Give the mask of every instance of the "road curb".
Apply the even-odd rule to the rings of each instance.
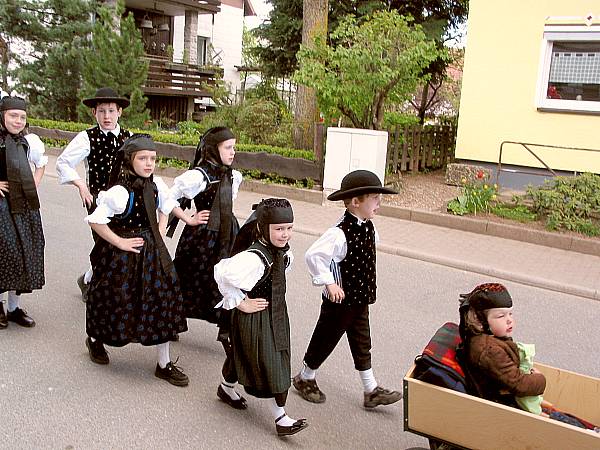
[[[600,239],[589,239],[553,232],[529,229],[515,225],[493,222],[483,218],[457,216],[429,210],[414,209],[388,205],[382,205],[379,212],[381,216],[389,217],[447,228],[476,233],[570,251],[596,256],[600,256]],[[304,189],[283,185],[252,180],[244,180],[241,186],[241,190],[316,204],[323,204],[323,192],[319,190]],[[174,178],[185,170],[168,167],[155,170],[158,175]],[[47,153],[58,156],[62,150],[57,148],[47,147]]]

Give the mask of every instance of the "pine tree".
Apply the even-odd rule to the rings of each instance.
[[[123,2],[119,1],[115,9],[105,6],[100,8],[93,30],[91,46],[83,55],[83,85],[81,91],[81,98],[93,96],[95,90],[101,87],[111,87],[121,95],[128,97],[131,103],[123,112],[123,123],[131,127],[141,127],[149,118],[149,112],[146,108],[146,99],[141,88],[146,79],[148,70],[148,62],[142,60],[144,50],[140,32],[135,26],[134,16],[130,13],[123,18],[124,7]],[[91,117],[91,110],[82,106],[79,109],[81,115],[89,121]],[[115,27],[115,17],[120,17],[119,29]]]
[[[95,9],[95,2],[88,0],[5,0],[0,3],[0,37],[7,45],[2,60],[1,72],[5,89],[9,91],[15,90],[28,98],[33,113],[44,117],[62,120],[76,120],[76,106],[78,102],[78,91],[80,86],[81,54],[80,50],[86,46],[86,40],[81,38],[91,31],[90,14]],[[11,87],[7,80],[9,76],[15,81]]]

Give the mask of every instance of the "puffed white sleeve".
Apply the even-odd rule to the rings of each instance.
[[[174,179],[173,186],[169,189],[168,200],[169,204],[164,207],[171,210],[174,208],[180,206],[177,200],[183,197],[188,199],[192,199],[199,193],[205,190],[208,185],[208,180],[206,174],[202,171],[193,169],[195,170],[188,170]]]
[[[242,176],[241,172],[240,172],[236,170],[232,170],[232,200],[235,200],[239,191],[240,186],[243,180],[243,176]]]
[[[261,278],[263,276],[265,268],[264,264],[258,255],[252,252],[244,251],[230,258],[222,259],[214,268],[214,278],[223,297],[222,301],[217,304],[214,308],[232,309],[238,306],[246,296],[246,292],[251,290]]]
[[[179,203],[170,201],[169,193],[170,189],[161,177],[156,177],[156,175],[153,179],[158,191],[158,208],[163,214],[168,215],[171,213],[173,208],[178,206]]]
[[[36,168],[40,168],[46,166],[48,162],[48,158],[45,154],[45,148],[44,144],[39,137],[35,134],[32,133],[25,136],[29,146],[28,160],[34,164]]]
[[[97,206],[93,213],[85,217],[84,221],[88,223],[107,224],[110,222],[110,218],[116,215],[121,214],[125,211],[129,198],[129,192],[122,185],[116,185],[105,191],[101,191],[98,196],[97,202]]]

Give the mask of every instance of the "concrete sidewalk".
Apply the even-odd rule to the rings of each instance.
[[[593,299],[600,300],[600,256],[596,256],[508,239],[453,229],[390,217],[378,216],[374,221],[380,236],[379,251],[442,265],[506,280]],[[343,206],[322,205],[291,199],[294,208],[296,232],[319,236],[343,214]],[[251,212],[251,206],[269,195],[243,190],[244,183],[234,205],[236,215],[242,222]],[[55,163],[56,157],[49,153],[49,162],[46,172],[47,176],[56,178]],[[170,185],[173,180],[163,175],[164,180]]]

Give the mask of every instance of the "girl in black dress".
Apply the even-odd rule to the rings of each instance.
[[[286,287],[285,273],[293,259],[288,243],[292,233],[293,221],[293,212],[290,204],[286,199],[264,199],[241,230],[236,243],[244,241],[247,233],[254,237],[249,239],[250,247],[230,258],[224,259],[215,266],[214,275],[223,299],[217,306],[231,311],[231,332],[232,358],[239,381],[249,395],[269,399],[269,406],[276,424],[276,431],[279,436],[293,435],[309,426],[305,419],[294,419],[287,416],[284,408],[291,383],[290,362],[290,328],[285,297]]]
[[[167,197],[168,189],[161,179],[153,176],[156,156],[155,146],[150,136],[141,134],[130,137],[120,149],[109,180],[110,190],[99,192],[96,210],[85,219],[100,237],[97,241],[90,255],[93,271],[86,307],[86,329],[88,337],[86,342],[92,362],[108,365],[109,359],[103,344],[118,347],[131,343],[139,343],[145,346],[156,346],[158,351],[158,362],[155,371],[156,376],[176,386],[186,386],[190,380],[169,358],[169,341],[176,339],[178,334],[187,330],[182,297],[176,272],[160,233],[157,212],[158,207],[163,223],[169,213]],[[200,217],[187,217],[179,207],[172,211],[189,225],[197,225],[205,221]]]
[[[42,288],[45,282],[44,271],[44,251],[45,241],[42,226],[37,188],[42,178],[47,160],[44,154],[44,146],[39,137],[33,134],[25,135],[27,114],[25,101],[17,97],[4,97],[0,102],[0,329],[7,328],[9,320],[23,327],[33,327],[35,322],[20,306],[20,295]],[[8,290],[8,305],[6,315],[2,302],[2,296]],[[35,165],[35,173],[31,173],[30,162]]]

